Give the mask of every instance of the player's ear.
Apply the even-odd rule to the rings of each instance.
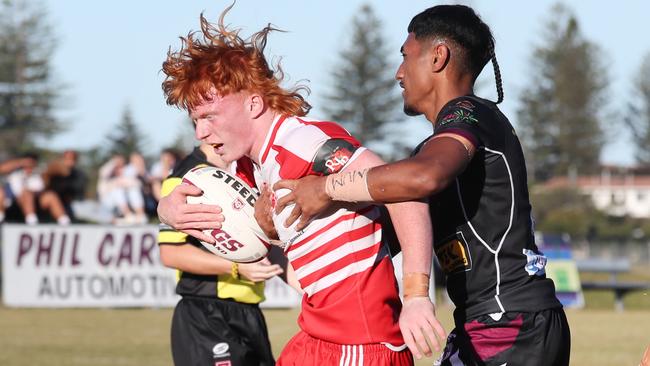
[[[247,110],[250,114],[251,118],[255,119],[262,115],[266,109],[264,98],[260,94],[256,93],[251,93],[247,99],[246,106]]]
[[[439,72],[443,70],[448,63],[451,55],[449,47],[443,41],[434,45],[431,54],[431,58],[432,68],[434,72]]]

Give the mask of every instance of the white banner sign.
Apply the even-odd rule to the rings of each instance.
[[[15,307],[153,307],[174,306],[180,297],[175,294],[176,278],[175,271],[164,267],[160,262],[157,240],[157,225],[118,227],[94,225],[74,225],[68,226],[46,225],[33,226],[5,224],[2,228],[2,267],[3,299],[6,306]],[[295,292],[278,279],[267,282],[267,306],[296,306],[301,299]]]

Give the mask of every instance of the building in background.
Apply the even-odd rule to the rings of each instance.
[[[612,216],[628,216],[634,218],[650,218],[650,174],[638,170],[613,166],[604,166],[600,176],[565,176],[552,178],[544,184],[544,189],[575,188],[589,197],[597,209],[603,211]]]

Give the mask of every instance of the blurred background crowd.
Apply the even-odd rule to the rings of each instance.
[[[49,153],[44,159],[39,152],[31,151],[0,162],[0,221],[23,223],[32,225],[40,223],[56,223],[64,225],[71,223],[91,223],[124,225],[149,223],[156,218],[156,208],[162,181],[173,169],[182,154],[178,149],[166,148],[161,152],[159,157],[148,162],[141,153],[134,151],[127,155],[116,153],[111,154],[108,160],[89,168],[79,165],[79,152],[72,150],[66,150],[60,153]]]

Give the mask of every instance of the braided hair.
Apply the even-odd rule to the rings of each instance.
[[[459,54],[458,65],[463,71],[471,74],[474,80],[476,79],[489,60],[491,60],[494,70],[498,98],[496,104],[501,103],[504,97],[501,74],[495,52],[495,42],[489,26],[481,20],[472,8],[462,5],[439,5],[427,9],[415,16],[408,25],[408,33],[414,33],[417,40],[430,40],[440,37],[445,38],[457,45],[460,50]]]

